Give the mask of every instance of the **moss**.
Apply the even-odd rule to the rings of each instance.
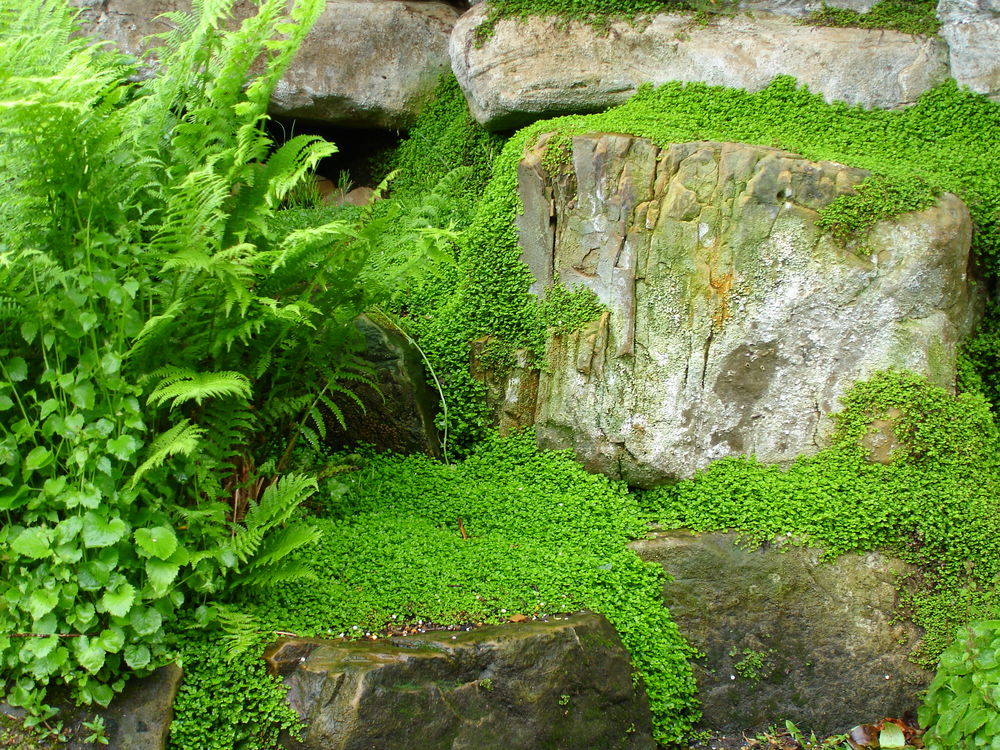
[[[445,625],[505,621],[511,613],[539,615],[587,609],[605,614],[619,632],[646,684],[660,741],[680,742],[698,715],[693,676],[687,658],[693,655],[662,604],[663,572],[657,565],[644,563],[624,545],[645,530],[636,501],[623,484],[586,473],[567,452],[540,453],[530,433],[505,439],[489,438],[466,460],[450,467],[423,456],[364,455],[360,469],[324,486],[325,502],[317,523],[323,533],[316,546],[300,557],[316,574],[315,580],[294,581],[242,605],[257,616],[266,630],[292,631],[304,635],[359,635],[391,625],[426,623]]]
[[[475,31],[476,44],[482,44],[494,34],[497,22],[506,18],[523,18],[533,16],[550,16],[558,18],[564,22],[575,21],[588,24],[605,33],[613,21],[620,20],[637,22],[654,14],[664,12],[693,13],[698,20],[704,21],[714,15],[734,12],[737,6],[737,0],[491,0],[488,16]]]
[[[934,34],[940,29],[940,22],[936,15],[937,0],[881,0],[866,13],[824,5],[822,9],[811,14],[803,22],[811,25],[892,30],[913,34]]]
[[[922,572],[916,590],[901,588],[904,611],[926,630],[921,652],[915,655],[920,662],[930,666],[950,640],[956,626],[990,614],[1000,602],[994,584],[1000,568],[1000,444],[990,408],[982,396],[967,394],[955,396],[911,373],[889,371],[854,387],[844,400],[832,446],[814,456],[799,459],[787,470],[758,463],[751,458],[721,459],[693,479],[645,493],[643,501],[651,518],[668,528],[686,527],[699,531],[735,529],[760,542],[782,534],[825,549],[829,557],[850,551],[885,550],[919,566]],[[888,466],[869,462],[861,442],[873,420],[896,416],[894,431],[900,445]]]

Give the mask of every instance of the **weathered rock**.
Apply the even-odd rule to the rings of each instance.
[[[371,642],[340,643],[298,639],[279,642],[265,654],[272,670],[289,686],[288,699],[307,725],[301,743],[288,739],[285,746],[313,750],[461,750],[527,750],[652,749],[650,715],[643,687],[633,683],[630,659],[613,627],[601,616],[583,612],[561,620],[497,626],[456,634],[442,632]]]
[[[954,384],[956,343],[972,328],[979,304],[967,275],[971,226],[967,208],[955,196],[945,193],[934,207],[877,224],[862,244],[845,248],[815,225],[819,210],[866,178],[866,171],[759,146],[705,142],[676,144],[662,150],[648,140],[621,135],[596,134],[574,137],[572,166],[553,178],[540,162],[546,146],[544,136],[519,165],[519,189],[525,208],[518,224],[524,257],[542,289],[557,273],[563,284],[588,286],[609,309],[605,316],[579,331],[549,339],[549,367],[540,379],[536,426],[539,443],[548,448],[572,448],[588,468],[643,487],[690,474],[725,455],[755,454],[763,462],[784,463],[825,446],[839,398],[851,385],[887,368],[910,369],[945,387]]]
[[[879,0],[741,0],[740,7],[751,12],[765,12],[798,16],[804,16],[822,9],[824,5],[864,13],[870,10]]]
[[[346,384],[361,401],[361,406],[351,398],[334,395],[333,399],[343,412],[346,430],[333,419],[328,420],[327,443],[335,448],[346,447],[359,442],[371,444],[380,449],[403,453],[421,453],[440,457],[441,447],[435,423],[439,396],[426,382],[421,354],[403,334],[389,326],[380,324],[365,316],[361,316],[354,322],[366,342],[361,358],[374,369],[374,379],[378,386],[377,391],[364,384]]]
[[[472,342],[470,364],[472,375],[486,386],[486,403],[494,424],[498,427],[501,435],[506,435],[533,425],[538,393],[539,371],[535,365],[533,352],[525,349],[516,350],[508,361],[498,363],[490,348],[495,342],[494,337],[485,337]]]
[[[489,11],[485,4],[466,12],[455,26],[451,39],[451,64],[476,119],[491,129],[509,128],[558,114],[598,111],[628,99],[642,83],[662,84],[669,81],[702,82],[756,91],[780,74],[790,74],[826,98],[871,107],[891,108],[911,104],[922,92],[948,77],[947,50],[942,40],[890,31],[802,26],[788,16],[760,14],[716,18],[706,26],[692,24],[689,16],[661,14],[642,25],[616,21],[605,34],[586,24],[542,17],[500,20],[493,36],[478,47],[474,32]]]
[[[440,76],[448,71],[448,38],[459,11],[443,2],[407,2],[395,0],[327,0],[325,9],[274,92],[270,105],[271,114],[309,119],[353,127],[406,128],[412,124],[423,103],[429,98]],[[85,32],[116,43],[124,52],[140,57],[147,48],[143,38],[167,30],[168,24],[157,16],[167,11],[190,11],[190,0],[71,0],[72,4],[82,7]],[[253,3],[240,0],[234,8],[237,21],[252,15]]]
[[[941,34],[948,43],[950,63],[952,75],[960,85],[967,86],[976,92],[986,94],[1000,102],[1000,0],[938,0],[938,15],[942,22]]]
[[[740,547],[735,533],[694,535],[681,531],[662,534],[630,545],[645,560],[659,563],[673,579],[664,586],[664,600],[684,636],[706,656],[694,663],[705,728],[724,733],[763,730],[779,716],[823,735],[845,731],[858,723],[901,714],[920,705],[916,694],[928,684],[932,675],[907,659],[923,633],[910,623],[893,622],[899,577],[912,572],[906,564],[878,553],[846,554],[829,563],[820,562],[821,550],[767,544],[753,551]]]

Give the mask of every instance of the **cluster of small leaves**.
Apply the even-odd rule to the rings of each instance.
[[[233,587],[270,584],[299,570],[282,564],[290,553],[313,539],[313,530],[289,516],[315,486],[306,476],[282,475],[288,453],[299,436],[317,444],[325,425],[322,409],[339,414],[329,395],[348,392],[342,382],[365,377],[350,366],[354,316],[387,293],[421,258],[413,247],[397,249],[381,241],[379,224],[313,221],[293,228],[274,220],[284,199],[334,147],[314,137],[297,137],[275,149],[262,127],[271,92],[323,6],[322,0],[266,0],[235,32],[222,31],[231,0],[197,1],[194,15],[169,14],[173,29],[161,38],[159,76],[132,85],[127,61],[75,35],[72,12],[60,0],[0,0],[0,170],[0,409],[0,666],[0,688],[7,702],[30,709],[34,723],[51,713],[43,699],[50,684],[65,683],[79,702],[107,704],[128,673],[151,669],[167,657],[166,637],[182,604],[224,598]],[[287,436],[285,453],[270,457],[261,433]]]
[[[581,286],[570,288],[557,284],[547,289],[545,297],[540,306],[540,316],[549,333],[564,334],[578,329],[587,323],[600,317],[606,308],[591,289]]]
[[[338,475],[319,490],[321,538],[300,559],[314,570],[316,578],[249,595],[240,605],[259,620],[264,631],[290,631],[305,635],[359,636],[421,623],[443,625],[500,622],[515,614],[540,615],[587,608],[604,614],[614,623],[644,678],[661,742],[679,742],[697,717],[694,681],[687,660],[692,654],[661,602],[662,569],[639,560],[624,544],[643,531],[635,499],[623,484],[586,473],[568,454],[538,452],[531,434],[502,439],[491,438],[463,462],[448,466],[422,456],[355,456],[356,472]]]
[[[495,0],[490,3],[488,17],[476,28],[475,37],[477,44],[482,44],[492,37],[499,21],[506,18],[517,18],[554,16],[564,22],[575,21],[591,25],[599,31],[607,31],[613,21],[624,21],[635,22],[658,13],[692,13],[702,20],[714,15],[729,14],[735,11],[739,0]]]
[[[217,640],[202,634],[184,640],[176,655],[184,670],[184,679],[174,703],[174,719],[170,727],[169,750],[272,750],[278,746],[282,733],[296,734],[300,726],[299,717],[285,700],[286,688],[268,675],[264,662],[259,656],[259,648],[230,659],[220,647]]]
[[[816,223],[818,227],[829,231],[840,242],[847,243],[853,239],[860,242],[859,250],[863,251],[865,239],[873,227],[881,221],[909,212],[922,210],[934,205],[940,192],[926,182],[923,178],[916,176],[889,178],[874,175],[858,185],[853,194],[842,195],[820,211],[820,218]]]
[[[919,716],[921,724],[930,728],[923,738],[927,750],[951,750],[955,748],[1000,748],[1000,619],[974,622],[958,630],[953,644],[942,653],[937,672],[927,691]]]
[[[937,16],[937,0],[881,0],[864,13],[848,9],[834,7],[827,5],[806,17],[802,22],[810,25],[892,30],[912,34],[934,34],[940,29],[940,22]]]
[[[1000,570],[1000,467],[997,430],[989,406],[980,395],[963,394],[957,397],[912,374],[888,371],[854,387],[845,398],[833,446],[812,457],[800,458],[787,469],[760,464],[750,457],[719,460],[692,479],[645,493],[643,500],[651,518],[670,528],[685,527],[701,531],[735,529],[760,542],[782,534],[825,549],[831,557],[844,552],[883,549],[921,566],[924,578],[912,592],[902,591],[905,605],[916,623],[927,629],[919,659],[930,666],[950,640],[955,627],[992,612],[998,598],[994,581]],[[898,444],[888,465],[869,462],[862,440],[875,419],[891,421]]]

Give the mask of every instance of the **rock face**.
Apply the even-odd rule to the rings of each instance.
[[[456,634],[444,632],[372,642],[337,643],[314,640],[285,640],[271,647],[264,657],[289,687],[288,700],[307,724],[300,743],[288,739],[286,747],[313,750],[457,750],[474,747],[478,750],[590,750],[653,750],[649,710],[642,686],[634,686],[630,661],[613,627],[601,616],[585,613],[560,620],[505,625]]]
[[[967,86],[974,91],[988,95],[995,100],[1000,101],[1000,0],[938,0],[938,15],[942,22],[941,34],[948,43],[952,75],[960,85]]]
[[[270,114],[324,121],[330,124],[357,127],[406,128],[412,124],[422,104],[430,96],[440,76],[448,71],[448,37],[459,12],[443,2],[406,2],[394,0],[327,0],[325,9],[272,96]],[[155,16],[172,10],[190,11],[190,0],[70,0],[84,9],[85,30],[101,39],[113,41],[125,52],[138,56],[145,50],[143,39],[150,34],[164,32],[169,26]],[[241,0],[235,8],[237,20],[252,15],[252,3]]]
[[[703,710],[702,727],[720,733],[763,730],[779,716],[822,735],[846,731],[859,722],[900,715],[918,706],[917,691],[926,688],[932,675],[906,659],[922,635],[913,625],[892,622],[898,576],[911,572],[905,564],[877,553],[842,555],[831,563],[820,563],[821,551],[792,546],[780,548],[770,545],[751,551],[738,547],[736,534],[693,534],[673,531],[630,545],[645,560],[660,563],[673,580],[664,586],[664,599],[685,638],[706,655],[694,664]]]
[[[56,718],[72,738],[67,744],[57,744],[65,750],[91,750],[97,745],[83,740],[91,733],[83,724],[99,716],[103,718],[108,747],[118,750],[165,750],[173,715],[173,705],[182,679],[182,670],[177,664],[171,663],[156,670],[147,677],[130,679],[123,692],[117,695],[106,708],[75,706],[65,693],[56,690],[48,698],[60,711]],[[0,738],[15,743],[21,739],[26,743],[17,747],[43,748],[36,744],[37,738],[27,733],[22,736],[17,730],[26,715],[25,710],[0,703],[0,720],[7,717],[13,719],[10,737],[0,731]],[[0,730],[4,728],[4,722],[0,721]],[[46,741],[44,748],[51,747]]]
[[[361,405],[347,397],[334,395],[333,400],[342,410],[347,427],[346,431],[333,419],[328,420],[327,444],[336,449],[360,442],[371,444],[379,449],[402,453],[423,453],[436,457],[441,455],[440,441],[435,425],[439,395],[427,384],[420,352],[401,333],[387,325],[380,324],[365,316],[360,316],[354,323],[366,342],[361,356],[374,370],[373,378],[379,387],[377,391],[366,385],[346,384],[361,401]]]
[[[942,40],[887,31],[803,26],[785,15],[761,14],[719,17],[706,26],[693,25],[689,16],[660,14],[644,25],[614,22],[606,35],[581,22],[564,23],[551,17],[500,21],[493,37],[477,47],[474,30],[485,19],[489,8],[481,4],[464,15],[456,25],[451,40],[451,64],[476,119],[491,129],[510,128],[552,115],[598,111],[628,99],[642,83],[662,84],[668,81],[703,82],[755,91],[764,87],[778,74],[789,74],[827,98],[870,107],[893,108],[913,103],[920,93],[948,77],[947,50]]]
[[[519,189],[525,208],[518,222],[524,258],[541,288],[557,276],[563,284],[589,286],[609,310],[582,330],[549,339],[549,370],[542,373],[535,421],[539,442],[547,448],[572,448],[588,468],[642,487],[689,475],[722,456],[750,454],[767,463],[784,463],[824,447],[839,397],[854,383],[887,368],[909,369],[947,387],[954,381],[956,343],[971,329],[978,307],[967,276],[971,227],[966,205],[948,193],[933,207],[881,223],[853,247],[844,247],[815,225],[819,210],[863,180],[868,172],[764,147],[710,142],[677,144],[661,149],[648,140],[621,135],[597,134],[574,137],[572,164],[553,177],[541,163],[547,144],[543,135],[519,166]]]
[[[864,13],[868,12],[879,0],[753,0],[741,0],[740,5],[741,9],[753,12],[765,12],[798,16],[805,16],[816,11],[821,10],[824,5]]]

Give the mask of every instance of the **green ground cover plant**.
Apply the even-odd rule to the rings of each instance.
[[[811,25],[893,30],[911,34],[935,34],[941,26],[936,14],[937,6],[936,0],[881,0],[865,13],[826,5],[821,9],[809,15],[803,22]]]
[[[914,588],[901,587],[903,613],[926,629],[921,652],[915,655],[923,665],[932,667],[960,624],[990,616],[1000,604],[995,584],[1000,571],[1000,467],[997,429],[989,404],[980,394],[953,395],[915,375],[903,372],[886,372],[856,386],[846,395],[831,447],[814,456],[800,458],[788,469],[756,463],[751,457],[718,460],[692,480],[645,492],[642,501],[650,518],[667,528],[690,528],[697,531],[734,529],[756,543],[781,535],[823,548],[830,557],[849,551],[883,550],[920,566],[922,573]],[[899,446],[887,465],[870,462],[861,441],[873,419],[892,419]]]
[[[576,21],[592,25],[599,31],[606,31],[613,21],[627,21],[639,23],[657,13],[691,13],[695,23],[710,23],[714,16],[735,14],[738,10],[738,0],[492,0],[487,17],[476,30],[476,43],[483,44],[494,34],[497,23],[504,18],[555,17],[565,22]],[[826,5],[806,17],[802,22],[811,25],[892,30],[913,34],[935,34],[941,26],[936,14],[937,0],[881,0],[865,13]]]
[[[319,538],[299,559],[315,575],[245,596],[238,606],[253,617],[255,633],[292,632],[307,636],[362,636],[390,625],[423,623],[445,625],[504,621],[512,614],[539,615],[589,609],[605,614],[617,628],[645,682],[654,713],[657,737],[664,742],[680,742],[697,716],[694,681],[688,659],[692,654],[661,602],[662,569],[642,562],[624,545],[646,531],[635,498],[624,484],[586,473],[566,452],[539,452],[530,433],[505,439],[487,438],[466,460],[449,466],[420,455],[405,457],[364,452],[343,460],[357,469],[337,474],[323,485],[312,501]],[[212,721],[182,694],[176,721],[188,726]],[[202,747],[174,741],[177,748]]]

